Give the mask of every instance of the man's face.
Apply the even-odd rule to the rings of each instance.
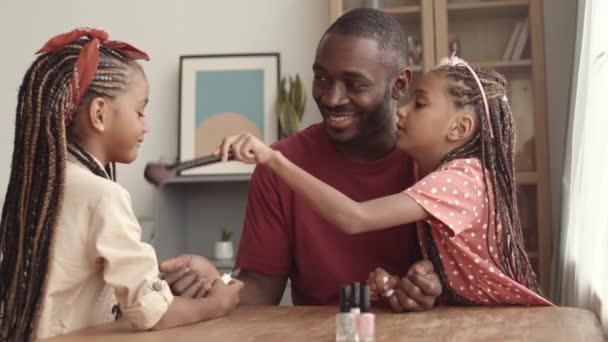
[[[386,128],[394,130],[393,126],[384,124],[395,115],[395,102],[392,97],[393,69],[389,62],[389,58],[383,58],[383,52],[374,40],[357,36],[336,34],[330,33],[323,37],[318,46],[315,61],[313,67],[314,77],[312,95],[318,106],[326,125],[326,129],[331,139],[337,142],[345,143],[365,138]]]

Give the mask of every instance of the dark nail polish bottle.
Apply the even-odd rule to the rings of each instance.
[[[340,290],[340,311],[337,315],[336,322],[336,342],[349,342],[358,341],[356,319],[357,315],[351,312],[351,303],[352,297],[351,286],[343,286]]]
[[[350,309],[352,313],[358,314],[361,312],[360,307],[360,302],[361,288],[360,283],[356,282],[351,285],[351,302]]]

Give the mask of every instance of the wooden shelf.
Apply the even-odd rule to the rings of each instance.
[[[516,172],[516,180],[518,184],[525,185],[532,185],[537,184],[538,181],[538,177],[536,172]]]
[[[528,15],[529,0],[506,0],[484,1],[477,0],[479,1],[455,2],[449,2],[447,6],[449,12],[449,18],[457,20],[471,20],[471,18],[477,18],[484,19],[489,18],[512,17],[524,17]]]
[[[386,13],[393,14],[393,15],[402,14],[419,14],[421,11],[421,6],[399,6],[395,7],[388,7],[383,9]]]
[[[217,268],[228,269],[233,269],[235,266],[235,260],[233,259],[226,260],[212,259],[210,257],[209,261]]]
[[[501,69],[524,68],[529,68],[533,65],[530,59],[521,59],[519,60],[499,60],[491,61],[471,62],[474,66],[481,67],[496,69]]]

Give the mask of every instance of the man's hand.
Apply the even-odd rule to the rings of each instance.
[[[395,286],[393,295],[389,297],[389,303],[394,312],[413,311],[421,311],[429,309],[433,307],[436,299],[441,293],[442,289],[439,277],[435,272],[432,263],[426,259],[418,262],[412,265],[405,277],[401,278]]]
[[[206,296],[214,281],[220,278],[220,274],[217,270],[206,258],[196,255],[185,254],[167,260],[161,263],[159,267],[160,271],[166,274],[162,277],[169,285],[174,295],[190,298],[201,298]]]
[[[432,308],[437,297],[441,294],[442,290],[441,284],[438,276],[434,271],[432,263],[428,260],[422,260],[412,265],[405,277],[400,279],[396,276],[388,274],[385,270],[378,268],[370,274],[368,281],[370,288],[372,300],[376,300],[388,296],[388,302],[394,312],[415,311],[420,311]]]
[[[239,295],[244,286],[244,283],[233,278],[228,284],[224,284],[221,279],[216,279],[211,288],[209,289],[207,297],[211,300],[215,300],[218,305],[218,317],[226,315],[235,309],[238,305],[240,300]]]

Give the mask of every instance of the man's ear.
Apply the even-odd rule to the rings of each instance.
[[[89,104],[87,114],[87,120],[90,125],[93,129],[99,133],[103,133],[105,130],[105,125],[107,120],[108,106],[108,102],[102,97],[94,97]]]
[[[404,68],[404,69],[400,71],[396,80],[393,86],[392,93],[392,98],[398,101],[405,95],[410,84],[412,77],[412,73],[408,68]]]
[[[446,136],[446,139],[451,142],[456,142],[466,140],[472,136],[475,131],[477,124],[474,114],[469,110],[465,110],[461,112],[454,115],[452,122],[450,124],[449,129]]]

